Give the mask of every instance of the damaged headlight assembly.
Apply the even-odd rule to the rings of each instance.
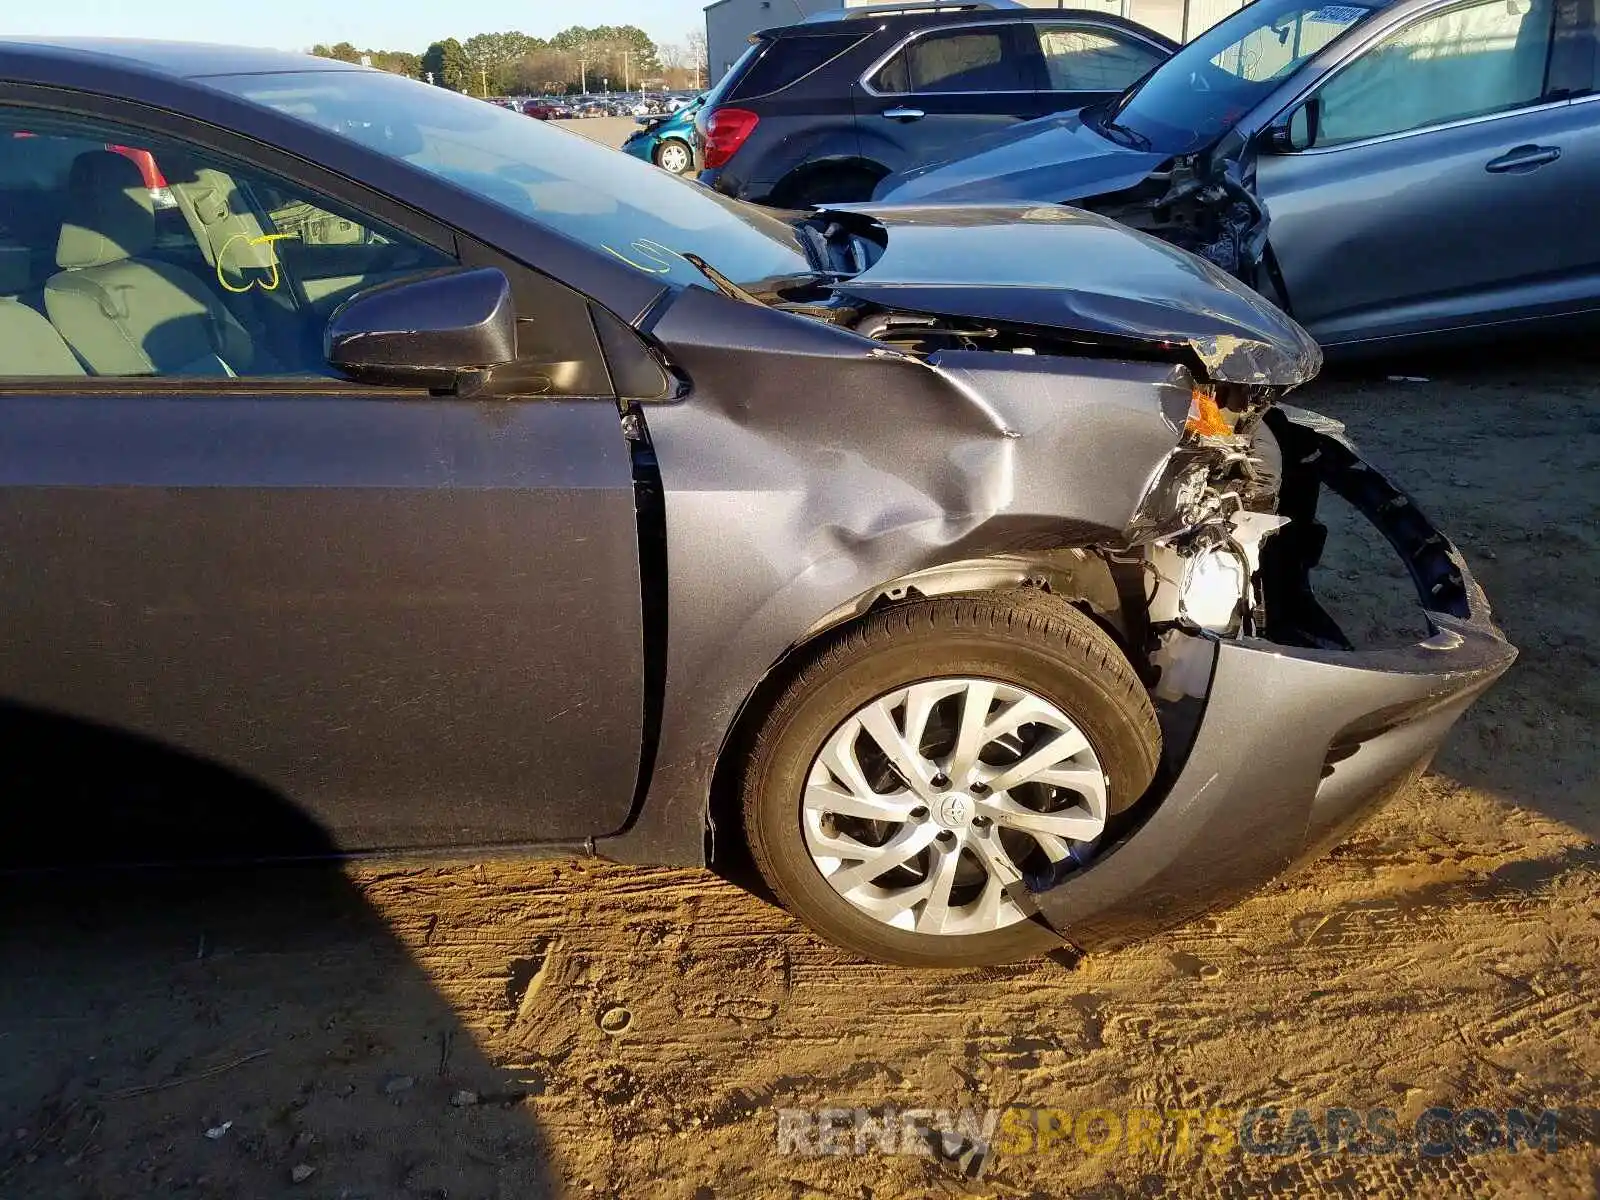
[[[1257,584],[1264,541],[1290,521],[1274,511],[1282,472],[1281,455],[1261,420],[1273,400],[1273,390],[1196,384],[1183,439],[1154,485],[1135,525],[1140,534],[1152,538],[1134,560],[1147,575],[1146,616],[1152,643],[1150,662],[1156,699],[1168,701],[1207,694],[1211,654],[1191,639],[1193,635],[1235,638],[1264,632],[1263,600]],[[1157,532],[1162,521],[1181,526],[1170,532]]]

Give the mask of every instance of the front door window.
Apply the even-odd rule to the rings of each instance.
[[[1538,102],[1544,94],[1554,9],[1553,0],[1492,0],[1488,3],[1460,7],[1412,23],[1370,49],[1339,72],[1319,89],[1313,144],[1319,147],[1340,145],[1515,109]]]
[[[0,361],[6,374],[132,377],[238,377],[328,373],[320,347],[327,318],[339,303],[362,289],[407,274],[455,265],[454,256],[351,212],[301,187],[174,140],[157,140],[81,119],[0,108]]]

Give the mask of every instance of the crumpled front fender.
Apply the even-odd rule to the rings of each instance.
[[[890,581],[950,563],[1116,540],[1135,519],[1180,439],[1194,381],[1185,367],[1162,363],[1060,359],[962,351],[925,361],[827,325],[691,288],[678,299],[653,332],[694,385],[688,400],[647,406],[643,414],[662,479],[665,501],[667,641],[663,714],[655,768],[642,805],[624,836],[600,841],[600,852],[623,860],[701,862],[704,818],[714,769],[737,716],[757,685],[824,617]]]

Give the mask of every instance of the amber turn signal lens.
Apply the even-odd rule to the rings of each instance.
[[[1213,393],[1210,389],[1196,388],[1192,391],[1191,409],[1186,426],[1187,431],[1198,436],[1215,437],[1225,437],[1233,435],[1232,427],[1225,420]]]

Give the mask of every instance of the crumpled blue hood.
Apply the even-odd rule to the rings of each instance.
[[[888,176],[878,186],[873,200],[890,203],[1057,203],[1120,190],[1136,185],[1171,156],[1121,147],[1086,125],[1077,110],[1022,123],[966,144],[963,157]]]

